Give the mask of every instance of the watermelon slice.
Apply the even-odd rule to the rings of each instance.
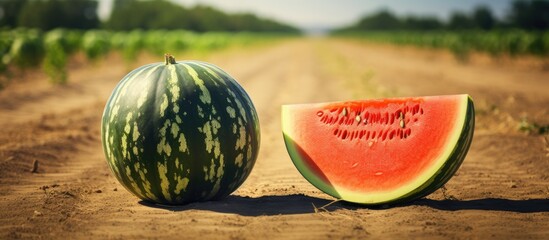
[[[382,99],[327,103],[282,105],[282,128],[287,149],[294,164],[301,174],[313,185],[324,192],[336,198],[351,202],[370,205],[400,203],[424,197],[444,185],[455,173],[463,161],[472,141],[475,120],[473,100],[468,95],[456,95]]]

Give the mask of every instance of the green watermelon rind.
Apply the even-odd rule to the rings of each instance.
[[[467,115],[463,129],[457,144],[447,162],[425,185],[402,197],[391,202],[391,204],[397,204],[412,201],[427,196],[446,184],[455,174],[463,162],[470,147],[473,139],[475,122],[475,117],[474,104],[471,97],[468,97]]]
[[[341,200],[341,197],[337,191],[325,180],[321,179],[320,177],[308,170],[310,167],[305,165],[303,160],[296,160],[292,157],[292,160],[297,169],[302,175],[308,181],[314,186],[319,189],[325,193],[334,197]],[[296,148],[297,144],[295,144],[292,138],[283,133],[283,137],[285,142],[286,148],[290,156],[295,156],[300,156],[299,150]]]
[[[403,195],[394,198],[386,199],[382,201],[365,201],[361,199],[352,199],[342,196],[328,180],[318,176],[310,170],[310,166],[304,163],[304,159],[298,149],[298,145],[294,142],[292,138],[283,131],[283,136],[284,138],[287,150],[294,164],[298,170],[304,177],[308,181],[314,186],[327,194],[339,199],[350,202],[365,205],[392,205],[411,201],[428,195],[440,188],[454,175],[461,165],[471,144],[473,138],[475,117],[474,112],[474,105],[471,97],[466,95],[466,108],[464,111],[465,115],[461,129],[455,145],[444,162],[436,172],[419,186]],[[286,124],[284,116],[286,114],[283,105],[283,130]]]

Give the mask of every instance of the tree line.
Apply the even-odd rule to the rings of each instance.
[[[345,31],[380,30],[482,30],[505,29],[511,28],[529,30],[545,30],[549,29],[549,1],[539,0],[517,0],[511,3],[510,8],[503,19],[497,19],[489,7],[483,6],[478,6],[470,12],[453,12],[447,22],[442,21],[436,17],[432,16],[412,16],[400,17],[385,9],[363,17],[357,22],[349,26],[336,30],[340,32]]]
[[[229,14],[212,7],[201,5],[187,7],[179,5],[167,0],[152,0],[148,1],[130,0],[114,0],[110,17],[102,23],[97,14],[98,2],[93,0],[0,0],[0,27],[10,28],[23,27],[49,30],[57,28],[78,29],[94,29],[99,28],[111,30],[156,29],[181,29],[199,32],[214,31],[226,31],[237,32],[241,31],[262,32],[298,32],[299,30],[292,26],[269,19],[259,17],[250,13],[243,13]]]

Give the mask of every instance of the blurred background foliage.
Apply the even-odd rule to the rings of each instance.
[[[298,32],[299,30],[292,26],[272,20],[259,17],[250,13],[243,13],[229,14],[212,7],[201,5],[190,7],[182,6],[169,1],[163,0],[140,1],[136,0],[115,0],[110,17],[102,23],[97,14],[98,1],[91,0],[0,0],[0,26],[11,28],[20,27],[35,28],[43,30],[50,30],[56,28],[79,29],[90,29],[99,28],[111,30],[154,29],[183,29],[196,32],[215,31],[227,31],[232,32],[241,31],[264,32]]]
[[[68,78],[67,64],[75,53],[81,53],[92,63],[112,52],[119,52],[129,67],[144,52],[156,55],[186,51],[210,52],[233,46],[246,46],[260,42],[267,42],[301,34],[301,29],[291,25],[258,16],[252,13],[227,13],[213,7],[202,5],[184,6],[168,0],[113,0],[111,13],[102,19],[98,15],[98,0],[0,0],[0,89],[11,77],[13,73],[41,67],[54,83],[65,83]],[[549,55],[549,1],[535,0],[517,0],[512,2],[504,16],[497,17],[487,6],[478,6],[469,12],[453,12],[445,21],[430,15],[415,15],[399,16],[387,9],[365,15],[354,23],[331,31],[331,35],[365,41],[443,49],[451,51],[457,59],[464,62],[468,61],[470,52],[484,52],[494,57],[507,56],[514,57],[528,55],[547,60]]]
[[[364,16],[354,24],[333,30],[333,35],[353,38],[371,42],[386,43],[401,45],[411,45],[421,47],[440,49],[446,49],[452,52],[456,59],[462,62],[468,62],[471,52],[483,52],[495,57],[507,56],[514,57],[528,55],[538,57],[546,60],[549,53],[549,1],[537,0],[517,0],[512,3],[504,17],[498,19],[487,6],[478,6],[470,12],[453,12],[446,22],[432,16],[398,16],[386,9]]]
[[[490,9],[485,6],[478,6],[471,12],[453,12],[448,21],[444,21],[432,16],[415,16],[411,15],[402,17],[393,14],[390,10],[386,9],[365,16],[352,25],[334,30],[338,32],[349,31],[358,31],[381,30],[385,31],[392,30],[483,30],[506,29],[545,30],[549,29],[549,1],[539,0],[518,0],[513,2],[508,11],[503,19],[497,19]]]
[[[91,62],[96,62],[111,52],[119,52],[128,67],[144,52],[156,55],[162,55],[169,52],[174,54],[189,50],[202,54],[233,46],[244,46],[279,39],[297,34],[300,30],[292,26],[248,13],[229,14],[212,7],[200,5],[187,7],[165,0],[140,1],[136,0],[114,0],[110,18],[103,20],[98,17],[98,2],[93,0],[0,0],[0,89],[18,73],[23,73],[28,69],[41,68],[53,83],[66,83],[69,76],[67,65],[74,53],[81,53]]]

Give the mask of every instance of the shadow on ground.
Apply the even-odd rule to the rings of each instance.
[[[255,198],[231,195],[221,200],[215,201],[199,202],[178,206],[160,205],[140,200],[139,204],[149,207],[174,211],[202,210],[223,213],[237,214],[244,216],[263,216],[297,214],[309,214],[318,211],[334,211],[339,209],[354,210],[360,209],[369,210],[380,210],[397,209],[403,207],[422,206],[445,211],[475,210],[494,211],[501,211],[521,213],[526,213],[549,212],[549,199],[512,200],[508,199],[490,198],[470,200],[443,200],[421,199],[412,202],[408,204],[403,204],[392,206],[387,205],[369,206],[362,205],[345,202],[334,202],[330,200],[307,196],[302,194],[288,195],[263,196]]]
[[[150,207],[174,211],[201,210],[211,211],[223,213],[239,214],[245,216],[277,215],[300,214],[306,214],[315,213],[315,208],[319,208],[332,202],[331,200],[312,197],[301,194],[295,194],[291,195],[285,195],[263,196],[255,198],[231,195],[221,200],[215,201],[200,202],[179,206],[160,205],[140,200],[139,204]],[[357,207],[340,205],[338,201],[337,203],[331,205],[325,209],[331,211],[338,208],[353,209]]]
[[[440,210],[448,211],[469,210],[503,211],[522,213],[526,213],[549,212],[549,199],[539,199],[517,200],[494,198],[484,198],[486,199],[464,200],[441,200],[421,199],[412,203],[412,205],[425,206]]]

